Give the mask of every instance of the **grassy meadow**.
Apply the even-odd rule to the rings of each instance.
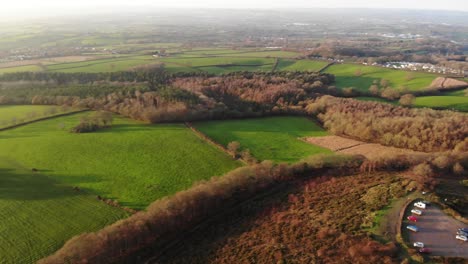
[[[280,60],[276,69],[276,71],[312,71],[317,72],[327,65],[329,63],[325,61],[303,60],[290,60],[280,59]]]
[[[0,156],[0,238],[0,263],[34,263],[39,259],[53,253],[69,239],[84,232],[98,230],[128,215],[123,210],[110,206],[96,199],[96,196],[88,193],[75,191],[72,187],[61,184],[55,179],[47,176],[48,172],[33,173],[30,168],[25,168],[9,157]],[[5,135],[0,134],[0,141],[9,140]]]
[[[0,68],[0,74],[8,73],[21,72],[34,72],[41,71],[42,69],[40,66],[36,65],[26,65],[22,66],[18,66],[12,67]]]
[[[112,72],[128,70],[134,67],[140,66],[144,65],[158,63],[152,56],[145,56],[125,56],[114,58],[107,58],[78,62],[62,63],[50,65],[47,66],[47,71],[58,72]]]
[[[427,96],[417,97],[414,102],[413,105],[417,107],[428,107],[438,109],[452,109],[454,110],[468,112],[468,97],[464,96],[456,96],[445,95],[441,96]]]
[[[27,168],[36,168],[47,173],[50,178],[62,184],[79,187],[88,193],[117,200],[122,205],[136,209],[143,209],[153,201],[191,186],[194,182],[227,172],[239,166],[239,162],[233,160],[226,154],[205,142],[182,124],[149,125],[119,117],[115,117],[113,127],[93,133],[75,134],[68,132],[72,126],[77,125],[81,117],[89,113],[82,113],[34,123],[14,129],[0,132],[0,156],[8,157]]]
[[[57,106],[33,105],[0,105],[0,128],[1,128],[24,122],[30,121],[41,118],[74,110],[75,109],[69,109],[65,110]]]
[[[336,86],[339,88],[353,87],[360,91],[367,92],[369,88],[375,80],[379,82],[383,79],[389,81],[389,86],[396,89],[402,90],[406,88],[410,91],[417,91],[429,87],[431,82],[438,76],[434,74],[415,72],[410,72],[398,70],[394,70],[381,67],[367,66],[355,64],[335,64],[326,69],[324,72],[334,74],[336,78]],[[360,71],[360,76],[355,74]]]
[[[203,122],[195,123],[195,127],[213,139],[225,146],[230,142],[237,141],[241,144],[241,149],[249,149],[254,157],[260,160],[272,160],[278,162],[294,162],[311,155],[322,153],[331,153],[330,150],[316,146],[301,141],[297,138],[303,137],[320,136],[327,135],[327,132],[308,119],[303,117],[270,117],[266,118],[260,118],[237,120],[215,121]]]

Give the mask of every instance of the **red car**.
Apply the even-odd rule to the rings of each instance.
[[[419,253],[428,254],[432,253],[430,252],[432,251],[428,248],[420,248],[419,251]]]
[[[413,222],[417,222],[417,217],[413,216],[408,216],[407,218],[408,220]]]

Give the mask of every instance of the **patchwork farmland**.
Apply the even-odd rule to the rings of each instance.
[[[2,189],[0,200],[0,221],[2,225],[0,232],[4,240],[0,245],[1,262],[12,263],[32,263],[58,249],[65,241],[78,234],[97,230],[127,216],[128,212],[117,207],[110,206],[99,199],[104,199],[125,207],[142,210],[152,201],[190,187],[194,182],[223,174],[241,165],[219,150],[203,141],[182,124],[149,125],[119,117],[114,117],[114,126],[98,133],[84,134],[69,133],[70,128],[79,123],[80,119],[90,114],[87,112],[63,117],[59,117],[0,132],[0,181]],[[45,106],[14,106],[1,108],[2,117],[49,109]]]

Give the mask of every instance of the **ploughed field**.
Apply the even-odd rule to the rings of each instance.
[[[100,200],[98,196],[118,202],[120,206],[136,209],[142,209],[155,200],[189,187],[195,182],[226,173],[242,164],[205,142],[182,124],[150,125],[115,116],[113,127],[104,129],[91,133],[75,134],[69,132],[70,128],[78,124],[81,118],[90,112],[76,114],[45,120],[0,132],[0,238],[0,263],[32,263],[56,251],[69,239],[78,234],[97,230],[127,216],[128,212],[118,206],[112,206]]]
[[[370,143],[365,142],[338,136],[323,136],[321,137],[308,137],[304,139],[306,142],[329,149],[335,152],[344,154],[357,155],[357,154],[362,155],[371,160],[376,160],[382,158],[389,157],[395,155],[405,155],[424,155],[428,153],[415,151],[408,149],[399,148],[381,145],[382,144]]]
[[[330,150],[303,142],[299,138],[306,137],[323,136],[328,134],[322,128],[312,121],[304,117],[277,117],[257,118],[237,120],[214,121],[194,123],[195,127],[208,136],[226,147],[231,142],[235,141],[239,142],[242,150],[249,149],[252,155],[259,160],[271,160],[277,162],[294,162],[312,155],[322,153],[332,153]]]

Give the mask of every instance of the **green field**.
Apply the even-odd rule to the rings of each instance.
[[[48,172],[40,173],[33,173],[30,168],[25,168],[8,157],[0,156],[0,242],[0,263],[34,263],[39,259],[51,254],[58,249],[69,239],[84,232],[98,230],[128,215],[123,210],[112,207],[96,199],[95,195],[76,191],[70,186],[62,185],[56,180],[47,176]],[[1,133],[0,140],[4,141],[9,140]]]
[[[274,64],[274,58],[253,58],[231,57],[204,57],[200,58],[174,57],[172,58],[160,58],[158,61],[165,63],[165,68],[171,72],[178,72],[187,71],[187,69],[191,69],[191,71],[203,71],[216,74],[238,71],[271,71]]]
[[[40,71],[43,69],[37,65],[26,65],[24,66],[10,67],[4,68],[0,68],[0,74],[6,73],[21,72],[35,72]]]
[[[281,59],[278,64],[276,71],[312,71],[317,72],[327,65],[329,63],[325,61],[303,60],[289,60]]]
[[[468,89],[463,89],[465,90],[459,90],[447,92],[441,93],[441,95],[448,96],[468,96]]]
[[[228,156],[199,138],[183,125],[179,124],[149,125],[117,117],[112,128],[93,133],[75,134],[68,132],[71,127],[79,123],[80,118],[88,112],[39,122],[14,129],[0,132],[0,155],[11,159],[28,168],[36,168],[48,174],[55,181],[71,186],[78,186],[89,193],[117,200],[124,206],[142,210],[152,201],[189,187],[196,181],[225,173],[239,166],[239,162],[233,160]]]
[[[253,51],[251,52],[242,52],[231,54],[228,56],[248,57],[262,57],[269,58],[267,57],[282,58],[291,58],[295,57],[299,55],[300,54],[296,52],[286,51]]]
[[[16,124],[21,123],[56,114],[65,113],[64,110],[57,106],[31,105],[0,105],[0,128],[10,126]],[[74,109],[69,109],[65,111],[71,111]]]
[[[334,74],[336,78],[336,86],[340,88],[353,87],[360,91],[367,92],[369,88],[373,83],[374,79],[379,82],[383,79],[388,80],[391,87],[402,90],[404,86],[410,91],[417,91],[429,87],[431,83],[438,75],[428,73],[412,72],[403,71],[399,70],[395,70],[379,67],[359,65],[357,64],[335,64],[326,69],[324,72]],[[361,70],[361,75],[357,77],[356,72]]]
[[[312,136],[323,136],[328,133],[308,119],[303,117],[270,117],[268,118],[263,118],[236,120],[202,122],[194,124],[198,129],[213,139],[226,146],[229,142],[238,141],[243,149],[249,149],[254,157],[260,160],[272,160],[278,162],[294,162],[311,155],[321,153],[331,153],[331,151],[323,148],[302,142],[297,138]]]
[[[93,60],[78,62],[64,63],[49,65],[47,67],[47,71],[60,72],[112,72],[128,70],[133,67],[158,63],[152,56],[123,56],[125,57],[108,58]]]
[[[421,97],[417,97],[414,102],[413,105],[417,107],[428,107],[438,109],[448,109],[460,111],[468,112],[468,97],[462,96],[423,96]]]
[[[172,58],[160,58],[159,61],[172,63],[176,63],[181,65],[185,65],[191,67],[196,67],[217,66],[221,65],[228,66],[245,65],[250,66],[270,64],[273,65],[274,63],[274,59],[268,58],[252,58],[230,57],[208,57],[194,58],[174,57]]]

